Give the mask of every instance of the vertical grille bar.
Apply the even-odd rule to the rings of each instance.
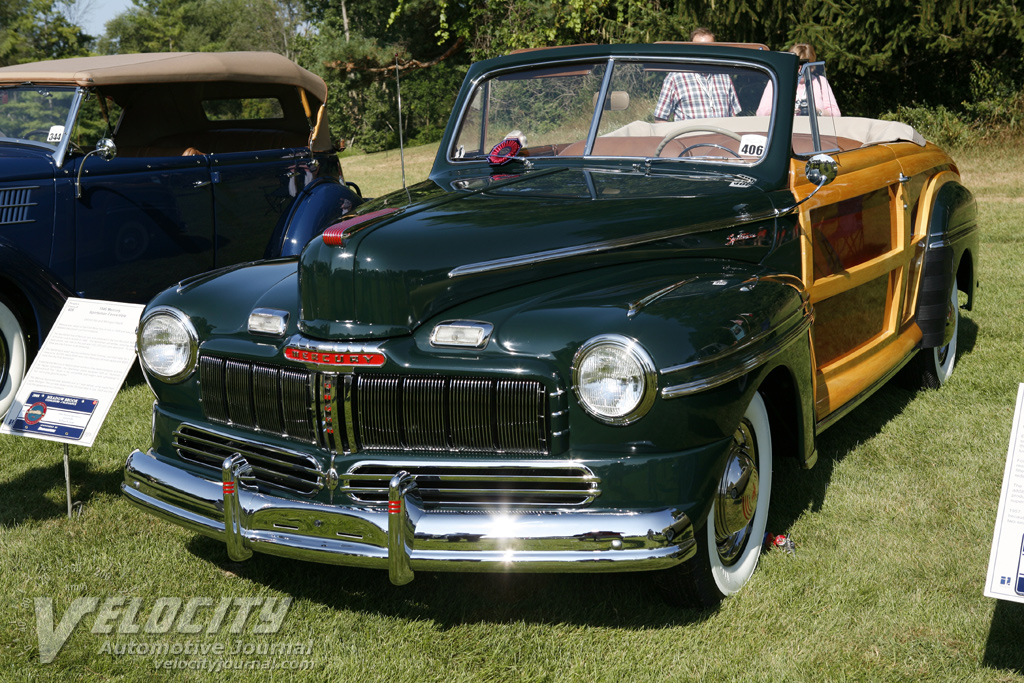
[[[313,400],[311,378],[310,374],[302,370],[281,369],[281,387],[280,400],[283,417],[283,433],[309,442],[315,442],[316,438],[313,421]]]
[[[200,360],[200,373],[201,395],[202,402],[205,413],[209,419],[222,422],[228,421],[228,415],[224,383],[224,360],[216,357],[202,356]]]
[[[491,426],[494,422],[491,411],[491,381],[487,380],[458,378],[451,381],[450,404],[452,423],[453,446],[457,449],[468,450],[489,450],[495,448],[491,432]]]
[[[256,428],[254,412],[252,378],[251,367],[249,363],[235,360],[226,360],[225,365],[225,386],[229,420],[239,425],[251,428]]]
[[[437,450],[446,449],[448,445],[444,406],[444,380],[440,378],[410,378],[405,380],[403,390],[403,418],[407,445],[411,448],[423,448]]]
[[[261,365],[254,365],[253,370],[253,392],[256,426],[260,429],[280,434],[284,432],[283,419],[281,410],[280,373],[276,367]]]
[[[544,436],[544,394],[543,387],[535,382],[519,380],[499,380],[496,389],[498,420],[498,449],[519,452],[535,452],[545,450]]]
[[[396,446],[401,444],[400,395],[400,379],[396,377],[359,377],[357,383],[358,396],[357,401],[358,429],[362,444],[366,448]]]

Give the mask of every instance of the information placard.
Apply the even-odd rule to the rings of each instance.
[[[1024,416],[1024,384],[1019,384],[1017,399],[994,533],[984,595],[988,597],[1024,603],[1024,435],[1022,423]]]
[[[135,358],[135,333],[144,305],[72,298],[67,301],[28,372],[9,411],[0,426],[0,433],[11,434],[91,447],[102,424]]]

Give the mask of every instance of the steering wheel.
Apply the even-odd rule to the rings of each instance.
[[[672,130],[664,136],[657,146],[654,156],[658,157],[669,142],[683,134],[700,131],[716,133],[724,135],[738,142],[741,140],[741,136],[735,132],[716,126],[701,124],[690,124]],[[712,143],[691,145],[682,151],[684,152],[694,147],[705,146],[714,146],[732,152],[726,148]]]
[[[22,137],[26,139],[30,139],[34,136],[42,136],[45,140],[49,133],[48,129],[37,129],[24,133]]]

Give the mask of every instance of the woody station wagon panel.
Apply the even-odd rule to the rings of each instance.
[[[417,571],[651,572],[670,600],[709,606],[744,587],[758,562],[773,485],[773,463],[787,457],[813,467],[817,435],[901,370],[926,387],[943,384],[955,367],[959,309],[972,307],[978,242],[975,204],[950,157],[903,124],[820,114],[810,84],[825,75],[822,63],[799,65],[793,55],[748,47],[673,44],[570,47],[517,54],[475,64],[466,77],[428,181],[367,203],[311,241],[297,258],[270,260],[185,281],[154,298],[143,315],[137,347],[156,400],[152,447],[128,456],[123,491],[138,508],[224,542],[234,561],[262,552],[305,560],[386,569],[395,584],[409,583]],[[769,87],[770,115],[756,112]]]

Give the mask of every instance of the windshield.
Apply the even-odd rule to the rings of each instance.
[[[0,88],[0,139],[27,142],[46,145],[56,149],[65,136],[70,113],[74,103],[76,92],[76,88],[64,87],[16,86]]]
[[[465,111],[449,155],[454,161],[487,158],[493,163],[528,157],[666,158],[743,165],[757,164],[767,149],[770,115],[774,106],[768,72],[754,67],[710,62],[665,62],[621,61],[573,64],[516,71],[481,81]],[[597,103],[606,81],[607,87],[602,107]],[[593,141],[589,138],[596,113],[598,118]]]

